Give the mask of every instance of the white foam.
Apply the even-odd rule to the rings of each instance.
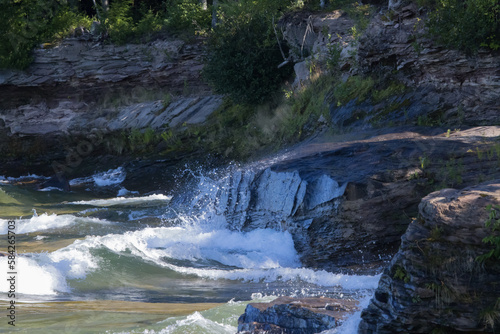
[[[123,187],[118,191],[117,196],[123,196],[131,194],[139,194],[139,192],[137,191],[130,191]]]
[[[142,333],[147,334],[162,334],[185,333],[204,333],[225,334],[223,333],[231,334],[235,333],[238,329],[236,327],[226,324],[211,320],[205,317],[199,312],[196,312],[183,319],[176,320],[174,324],[170,325],[163,329],[159,331],[151,330],[146,330]]]
[[[105,207],[119,205],[129,205],[134,204],[146,203],[154,201],[169,201],[173,197],[160,194],[156,194],[147,196],[139,197],[119,197],[107,199],[92,200],[86,201],[81,201],[69,202],[69,204],[80,205],[89,205],[94,206]]]
[[[43,213],[42,215],[35,215],[31,218],[27,219],[16,219],[15,230],[12,230],[17,234],[21,234],[60,228],[81,223],[105,224],[109,224],[109,222],[101,219],[89,217],[78,217],[70,215],[60,215]],[[8,234],[8,220],[0,219],[0,234]]]
[[[166,263],[162,258],[170,258],[193,261],[200,260],[206,260],[215,261],[224,265],[246,269],[250,268],[254,269],[288,267],[296,267],[300,265],[297,254],[293,246],[293,241],[289,233],[270,230],[256,230],[245,233],[226,230],[205,231],[197,227],[164,227],[160,228],[148,228],[143,230],[125,234],[114,242],[105,241],[105,245],[115,251],[123,251],[126,246],[133,254],[178,271],[190,274],[202,274],[194,268],[179,268]]]
[[[56,187],[45,187],[47,188],[42,188],[37,191],[41,191],[44,192],[51,191],[63,191],[63,189]]]
[[[18,182],[28,180],[38,179],[39,180],[44,180],[49,179],[49,177],[41,176],[34,174],[28,174],[28,175],[17,177],[10,177],[0,176],[0,184],[9,184],[14,182]]]
[[[71,292],[66,279],[84,279],[89,272],[99,269],[99,262],[91,256],[88,242],[80,240],[76,240],[73,244],[69,246],[50,253],[41,253],[25,254],[16,257],[18,284],[15,290],[21,294],[46,295],[55,295],[62,292]],[[0,280],[0,292],[6,292],[9,287],[4,280]],[[7,257],[0,257],[0,266],[7,268]]]
[[[15,293],[37,295],[54,295],[58,292],[69,292],[69,288],[66,282],[64,275],[54,267],[52,266],[41,265],[34,260],[23,256],[16,256],[16,262],[17,272]],[[5,279],[0,279],[0,292],[6,292],[10,290],[10,283]],[[3,268],[7,268],[8,257],[0,257],[0,266]]]
[[[95,271],[99,268],[100,261],[91,255],[91,249],[99,248],[100,245],[95,243],[95,237],[90,237],[89,240],[76,240],[73,244],[43,256],[38,254],[34,254],[40,262],[47,266],[51,266],[57,269],[58,272],[68,279],[84,279],[88,273]]]
[[[27,173],[29,174],[27,175],[22,176],[15,178],[17,177],[7,177],[6,179],[11,182],[27,180],[35,179],[39,179],[41,180],[45,179],[49,179],[49,177],[41,176],[34,174]]]
[[[87,177],[78,178],[70,180],[69,185],[73,186],[90,183],[95,183],[96,185],[101,187],[104,186],[116,185],[121,183],[125,180],[126,176],[126,172],[124,171],[123,166],[115,169],[111,169],[107,171],[94,174],[93,176]]]
[[[124,167],[120,167],[115,169],[111,169],[105,172],[95,174],[92,177],[96,185],[101,187],[103,186],[107,186],[114,185],[122,183],[125,179],[126,177],[126,173],[123,168]]]
[[[359,302],[358,308],[359,310],[354,313],[337,327],[323,332],[320,334],[350,334],[357,333],[359,324],[361,320],[361,314],[362,310],[368,306],[369,302],[372,297],[373,293],[370,293],[362,298]]]
[[[82,184],[92,183],[94,182],[93,177],[83,177],[81,178],[76,178],[69,181],[70,186],[74,186]]]

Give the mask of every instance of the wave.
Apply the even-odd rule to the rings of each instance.
[[[276,296],[263,296],[260,294],[253,294],[250,301],[237,301],[231,300],[219,306],[205,311],[195,312],[189,315],[168,318],[154,325],[155,328],[145,330],[140,332],[144,334],[184,334],[188,333],[195,334],[221,334],[225,333],[232,334],[237,332],[237,320],[240,315],[244,313],[244,309],[249,302],[270,302],[276,298]],[[113,334],[122,334],[139,333],[138,331],[126,332],[113,332]]]
[[[122,183],[126,177],[126,173],[123,167],[119,167],[115,169],[109,169],[108,171],[102,172],[97,173],[89,177],[79,178],[73,179],[69,182],[71,186],[90,183],[94,183],[100,187],[117,185]]]
[[[135,205],[145,203],[149,203],[153,202],[162,201],[160,202],[170,201],[172,197],[161,194],[153,194],[153,195],[138,197],[119,197],[107,199],[103,199],[84,201],[85,200],[80,201],[70,202],[67,204],[80,205],[88,205],[93,206],[106,207],[120,205]]]
[[[17,271],[16,280],[17,284],[15,290],[16,293],[31,295],[55,295],[61,292],[70,292],[65,276],[56,268],[52,266],[46,266],[37,262],[33,259],[23,256],[16,256],[16,267]],[[0,292],[6,292],[10,290],[10,283],[5,279],[0,279]],[[8,257],[0,257],[0,268],[8,268]],[[5,299],[7,296],[5,293]]]
[[[85,280],[90,273],[114,269],[107,269],[109,258],[105,257],[107,251],[136,261],[136,266],[145,263],[174,271],[179,274],[213,280],[235,280],[249,282],[303,282],[323,286],[340,286],[346,289],[374,289],[378,283],[378,276],[354,276],[330,273],[325,271],[302,268],[290,233],[264,229],[242,232],[230,231],[226,229],[207,231],[197,227],[185,226],[183,227],[151,227],[136,231],[122,234],[110,234],[103,236],[90,236],[83,240],[76,240],[73,244],[50,253],[29,254],[31,270],[38,270],[37,266],[43,269],[53,279],[47,280],[44,287],[40,287],[40,291],[67,292],[68,288],[67,280]],[[40,283],[34,281],[30,291],[37,291]]]
[[[172,324],[163,329],[158,331],[152,330],[145,330],[143,334],[162,334],[185,333],[195,333],[199,334],[203,333],[212,334],[232,334],[237,331],[237,327],[210,319],[206,317],[200,312],[196,312],[183,319],[175,320],[175,323]]]
[[[96,218],[86,217],[78,217],[71,215],[44,214],[36,215],[28,219],[15,219],[16,224],[14,232],[17,234],[22,234],[61,228],[72,225],[83,224],[110,224],[110,222]],[[0,219],[0,234],[8,234],[8,220],[4,219]]]
[[[18,177],[10,177],[0,176],[0,181],[4,181],[13,182],[29,180],[37,179],[42,180],[49,179],[49,177],[41,176],[36,174],[32,174],[28,173],[28,175],[26,175]]]
[[[45,187],[47,188],[42,188],[37,191],[41,191],[44,192],[51,191],[62,191],[64,190],[58,187]]]

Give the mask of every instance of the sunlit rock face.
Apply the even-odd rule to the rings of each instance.
[[[370,304],[363,312],[359,332],[363,334],[388,333],[416,333],[447,332],[451,333],[494,332],[494,327],[498,326],[498,300],[500,289],[497,283],[500,276],[500,266],[497,259],[490,259],[483,263],[478,261],[478,257],[492,250],[494,245],[483,242],[484,238],[494,232],[484,224],[491,212],[486,206],[500,204],[500,184],[497,180],[460,190],[446,189],[432,193],[424,198],[419,206],[419,217],[413,220],[403,237],[401,247],[382,276],[378,287]]]
[[[223,221],[231,229],[246,231],[263,228],[269,228],[289,231],[293,236],[296,248],[301,252],[313,246],[310,242],[310,234],[315,232],[309,228],[316,217],[334,216],[337,211],[340,199],[344,192],[346,184],[340,185],[328,175],[323,175],[312,177],[303,177],[298,170],[283,172],[277,172],[268,167],[264,169],[243,169],[232,172],[216,181],[205,181],[191,205],[202,207],[213,206],[213,213],[219,221]]]

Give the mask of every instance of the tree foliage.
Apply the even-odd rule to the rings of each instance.
[[[79,15],[71,11],[68,6],[56,0],[0,0],[0,68],[15,68],[22,69],[27,67],[32,62],[32,49],[38,44],[42,42],[49,42],[60,34],[65,32],[71,24],[81,19]]]
[[[449,47],[460,49],[470,54],[476,52],[480,47],[484,47],[495,50],[500,49],[500,3],[496,0],[442,0],[437,3],[434,11],[430,13],[428,25],[430,33],[436,37],[441,43]]]
[[[121,44],[129,42],[140,42],[148,40],[161,32],[168,34],[193,34],[197,30],[203,30],[207,31],[210,27],[211,14],[210,10],[203,10],[199,0],[146,0],[142,1],[126,0],[111,0],[107,9],[102,6],[103,1],[83,0],[0,0],[0,68],[13,68],[24,69],[32,62],[32,50],[41,43],[51,42],[55,39],[65,37],[70,31],[78,26],[89,28],[92,20],[100,21],[102,36],[107,36],[111,42]]]
[[[261,103],[269,97],[291,73],[291,66],[277,67],[283,60],[273,23],[273,17],[278,16],[279,10],[286,7],[291,1],[271,1],[267,0],[255,1],[246,0],[235,3],[227,3],[222,5],[218,15],[218,23],[211,34],[208,46],[208,55],[204,73],[205,77],[211,82],[216,92],[230,95],[236,102],[249,103]]]

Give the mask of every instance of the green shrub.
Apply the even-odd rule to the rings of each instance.
[[[462,50],[469,54],[474,53],[481,47],[485,47],[494,50],[500,49],[500,3],[496,0],[442,0],[436,5],[436,9],[430,13],[428,22],[429,32],[436,37],[438,41],[446,46]]]
[[[11,68],[24,69],[28,67],[32,60],[32,50],[39,44],[43,42],[52,42],[54,39],[63,37],[69,33],[70,29],[80,25],[88,27],[90,21],[80,14],[72,12],[68,6],[61,5],[57,0],[41,0],[5,1],[1,1],[0,22],[0,68]]]
[[[265,6],[261,7],[250,1],[242,1],[220,13],[219,22],[210,37],[208,44],[208,54],[204,71],[204,76],[213,86],[217,93],[230,95],[237,103],[247,103],[256,104],[264,102],[279,88],[284,79],[289,77],[294,69],[290,66],[278,67],[283,60],[272,24],[272,12],[265,11]]]
[[[329,42],[328,44],[327,42],[327,54],[326,65],[329,70],[333,71],[337,71],[339,68],[339,64],[341,59],[341,55],[342,47],[339,43],[333,43]],[[329,38],[330,40],[330,35]]]
[[[210,28],[211,20],[211,10],[204,10],[201,8],[199,0],[175,0],[167,9],[167,20],[166,20],[168,28],[177,32],[189,32],[194,33],[195,30],[207,30]]]
[[[372,95],[375,103],[381,102],[389,97],[399,94],[403,94],[406,89],[406,87],[404,84],[394,81],[390,82],[389,86],[385,88],[380,90],[376,90],[372,91]]]
[[[491,230],[491,234],[483,239],[483,242],[493,245],[494,248],[485,254],[482,255],[477,258],[478,261],[483,262],[489,260],[500,260],[500,236],[497,231],[500,231],[500,205],[488,205],[486,208],[489,214],[488,218],[485,222],[485,226]]]
[[[375,83],[374,80],[370,77],[363,78],[359,76],[352,76],[347,79],[347,81],[336,86],[334,90],[334,96],[337,101],[337,105],[341,105],[345,104],[354,99],[357,99],[358,102],[363,102],[369,95]]]
[[[108,13],[106,13],[105,26],[109,34],[111,39],[114,43],[121,44],[125,43],[133,38],[135,34],[134,29],[135,25],[131,16],[131,12],[132,8],[133,0],[125,0],[127,1],[114,2],[110,7]]]

